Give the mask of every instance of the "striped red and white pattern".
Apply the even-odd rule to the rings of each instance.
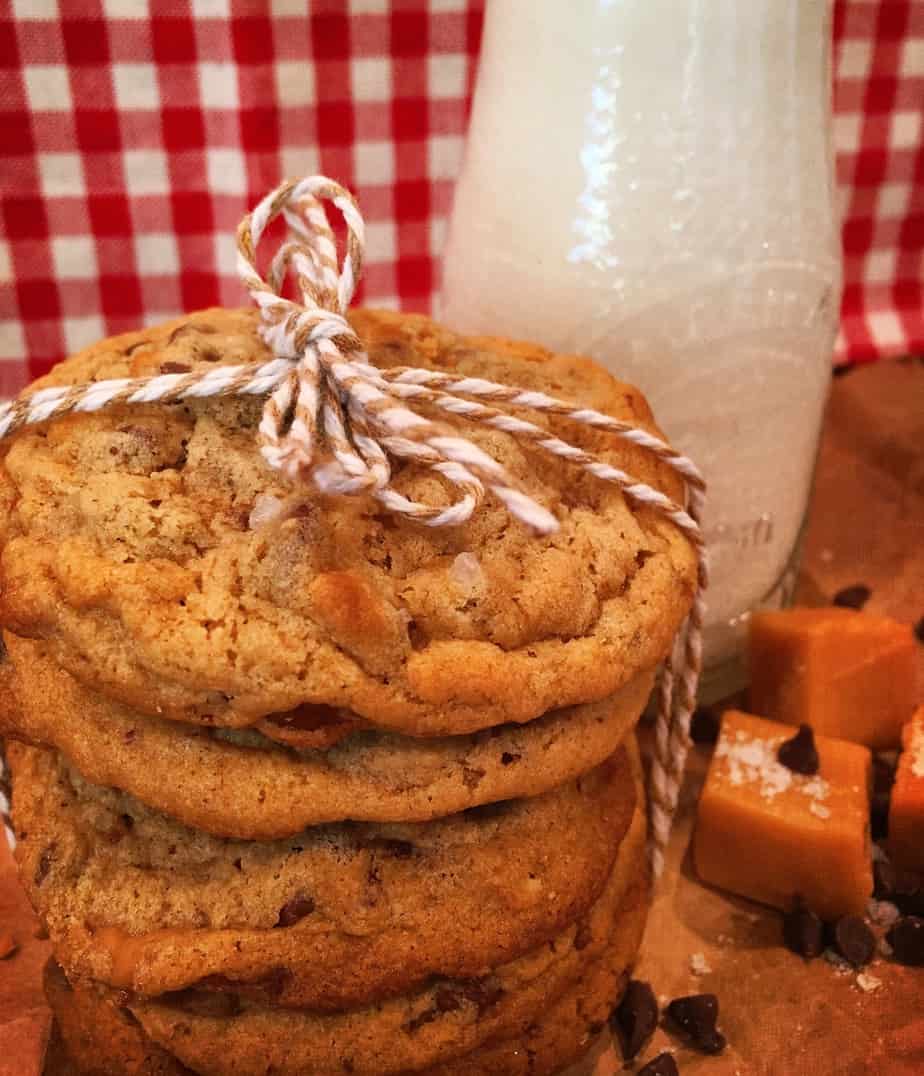
[[[0,396],[8,396],[63,355],[103,336],[214,303],[237,304],[245,299],[236,275],[234,230],[241,216],[282,178],[321,172],[336,177],[357,192],[367,223],[367,260],[359,299],[414,310],[431,310],[453,181],[460,167],[469,97],[477,60],[483,0],[106,0],[0,0]],[[839,357],[862,360],[924,348],[924,136],[924,2],[913,0],[842,0],[836,6],[836,135],[844,224],[846,285]]]

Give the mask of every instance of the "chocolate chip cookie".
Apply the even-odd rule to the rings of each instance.
[[[269,839],[292,835],[309,825],[349,819],[364,821],[424,821],[486,803],[546,792],[595,767],[616,750],[636,721],[652,686],[652,673],[639,674],[609,699],[559,710],[522,725],[508,724],[466,736],[419,739],[366,729],[351,732],[326,749],[283,746],[258,730],[214,730],[148,717],[85,688],[50,659],[48,644],[6,635],[10,659],[0,691],[0,734],[59,749],[89,782],[119,788],[188,825],[217,835],[251,839]],[[332,712],[329,726],[345,724],[338,712]],[[317,714],[310,715],[315,735],[322,727]],[[290,730],[299,731],[298,719],[290,718]]]
[[[218,839],[176,823],[126,794],[88,784],[54,752],[10,742],[7,750],[13,778],[13,824],[19,840],[16,853],[25,889],[50,933],[57,958],[71,978],[87,977],[148,996],[195,986],[216,992],[231,991],[274,1005],[332,1010],[409,991],[434,975],[472,978],[547,941],[581,916],[602,893],[641,799],[637,750],[633,738],[595,771],[540,796],[480,807],[441,820],[417,824],[344,824],[314,827],[286,840],[259,842]]]
[[[583,975],[516,1037],[487,1042],[458,1057],[420,1070],[428,1076],[543,1076],[558,1071],[579,1056],[593,1038],[620,997],[632,965],[644,925],[646,906],[643,889],[636,886],[624,906],[619,929],[613,930],[601,954],[586,963]],[[130,1010],[130,998],[79,983],[72,987],[52,960],[45,972],[45,990],[70,1055],[79,1065],[76,1071],[114,1076],[181,1076],[190,1071],[166,1050],[152,1042]],[[486,1015],[497,1001],[493,990],[467,982],[461,989],[443,984],[434,998],[443,1011],[469,1004]],[[359,1071],[350,1054],[339,1057],[340,1068],[311,1069],[312,1073]],[[214,1058],[210,1068],[198,1068],[198,1072],[260,1071],[256,1068],[224,1067]],[[186,997],[197,1010],[198,1018],[210,1003],[214,1020],[215,1000]],[[401,1028],[402,1036],[412,1036],[429,1021],[419,1022],[431,1013],[424,1009],[417,1014],[418,1027]],[[92,1067],[105,1057],[105,1068]],[[188,1038],[196,1032],[190,1025]],[[179,996],[173,1006],[183,1003]]]
[[[18,634],[46,639],[53,657],[84,684],[147,714],[219,727],[245,727],[308,703],[343,709],[377,726],[422,735],[462,734],[499,724],[529,721],[553,709],[606,698],[663,657],[692,600],[696,572],[694,550],[674,527],[649,508],[631,506],[617,489],[498,430],[468,424],[459,430],[502,462],[512,477],[558,517],[559,532],[536,538],[491,499],[463,526],[435,530],[391,515],[369,498],[323,498],[309,483],[293,484],[266,467],[254,438],[262,400],[228,398],[73,415],[20,431],[4,449],[0,480],[0,623]],[[373,362],[385,368],[409,364],[506,382],[568,398],[656,432],[648,406],[637,390],[616,380],[593,362],[499,339],[459,337],[422,316],[366,311],[351,316]],[[59,365],[35,387],[264,360],[269,354],[258,336],[255,312],[208,310],[168,324],[106,340]],[[526,411],[526,417],[680,500],[682,486],[672,470],[611,433]],[[454,495],[442,478],[420,465],[398,465],[392,483],[402,495],[446,505]]]
[[[263,1076],[268,1070],[279,1076],[321,1075],[350,1072],[360,1076],[377,1076],[420,1071],[469,1071],[472,1052],[526,1035],[568,991],[605,957],[624,974],[634,957],[642,933],[647,894],[643,824],[631,831],[604,892],[589,913],[551,941],[475,980],[437,980],[418,992],[385,1000],[372,1007],[324,1014],[259,1006],[232,994],[220,998],[194,991],[146,1001],[130,1000],[126,1003],[151,1040],[202,1076]]]

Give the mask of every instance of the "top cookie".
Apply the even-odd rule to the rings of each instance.
[[[557,516],[560,531],[537,538],[490,498],[463,527],[432,529],[392,516],[369,498],[322,498],[311,484],[292,484],[264,464],[254,436],[263,400],[236,398],[75,414],[20,433],[0,448],[0,622],[17,633],[47,639],[58,662],[86,684],[144,712],[187,721],[241,727],[309,701],[349,710],[370,722],[420,736],[469,732],[503,722],[527,721],[553,708],[601,699],[662,658],[692,599],[696,569],[693,549],[679,531],[651,510],[628,505],[618,489],[498,432],[467,424],[461,431],[503,463],[519,484]],[[643,396],[590,361],[500,339],[460,337],[422,316],[358,310],[350,317],[374,364],[434,367],[549,392],[658,432]],[[212,309],[162,326],[106,340],[57,366],[37,387],[266,359],[254,312]],[[679,501],[682,483],[664,464],[610,434],[532,412],[526,416]],[[395,467],[394,487],[414,499],[449,504],[453,493],[433,471],[409,465]]]

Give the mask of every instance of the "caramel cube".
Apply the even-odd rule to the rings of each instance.
[[[915,712],[912,719],[903,730],[903,752],[900,758],[891,796],[889,815],[889,850],[895,863],[910,870],[924,872],[924,705]]]
[[[910,627],[890,619],[845,608],[833,607],[816,609],[802,608],[754,614],[750,628],[750,707],[757,714],[792,725],[810,724],[815,733],[850,740],[878,750],[898,747],[903,724],[908,721],[915,704],[915,667],[914,642]]]
[[[807,777],[787,769],[776,759],[779,745],[793,736],[797,730],[735,710],[723,715],[722,729],[701,796],[693,844],[694,867],[702,880],[714,886],[786,910],[798,893],[821,918],[834,919],[846,914],[862,914],[873,889],[868,822],[871,753],[863,746],[827,737],[814,738],[819,758],[819,773]]]

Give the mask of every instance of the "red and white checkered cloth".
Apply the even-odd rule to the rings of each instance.
[[[283,177],[322,171],[356,190],[368,223],[368,255],[362,300],[426,311],[432,304],[452,185],[460,166],[470,91],[477,60],[484,0],[0,0],[0,209],[0,396],[11,394],[63,355],[101,337],[213,303],[238,304],[245,299],[234,270],[234,231],[242,214]],[[836,7],[836,141],[844,213],[845,295],[839,357],[859,360],[924,348],[924,265],[924,3],[919,0],[843,0]]]

